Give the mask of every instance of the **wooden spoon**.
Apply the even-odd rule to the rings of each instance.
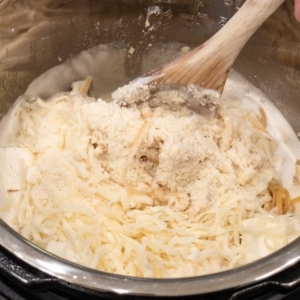
[[[230,69],[236,58],[245,44],[253,34],[261,25],[285,0],[247,0],[238,11],[218,32],[202,45],[196,48],[184,56],[164,66],[159,69],[146,74],[133,82],[138,80],[147,84],[164,85],[169,85],[167,84],[186,86],[193,84],[222,93]]]

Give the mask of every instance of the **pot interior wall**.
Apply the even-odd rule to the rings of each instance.
[[[231,1],[207,0],[200,1],[188,0],[134,0],[106,1],[79,0],[71,1],[52,0],[44,1],[40,0],[29,1],[5,0],[0,2],[0,106],[0,114],[5,113],[19,95],[23,94],[32,80],[44,72],[83,51],[101,44],[113,44],[124,49],[135,48],[134,54],[125,56],[123,63],[111,68],[104,85],[100,79],[99,83],[112,89],[139,75],[145,70],[141,68],[143,60],[151,45],[178,43],[194,47],[203,42],[221,27],[240,6],[243,1],[239,0]],[[300,77],[300,58],[299,54],[300,26],[293,17],[293,0],[288,0],[262,27],[249,42],[239,57],[234,67],[268,95],[287,118],[296,132],[300,131],[300,106],[298,102],[298,89]],[[152,6],[158,6],[162,9],[160,15],[151,15],[149,20],[153,25],[152,31],[145,28],[147,9]],[[114,81],[115,75],[122,70],[126,75],[123,80]],[[159,64],[171,59],[173,57],[161,57]],[[154,68],[155,62],[147,68]],[[76,79],[82,79],[79,73]],[[66,88],[67,83],[60,88]],[[65,78],[63,73],[61,79]],[[108,80],[111,84],[107,85]]]

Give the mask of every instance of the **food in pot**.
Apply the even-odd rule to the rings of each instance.
[[[138,105],[133,100],[126,108],[119,105],[120,96],[128,87],[114,94],[115,101],[109,102],[89,96],[88,92],[92,78],[74,83],[71,91],[56,94],[47,100],[37,97],[26,99],[20,98],[1,122],[0,146],[1,174],[1,217],[22,236],[50,252],[73,262],[102,271],[132,276],[164,278],[193,276],[212,273],[244,265],[276,251],[299,236],[300,220],[297,208],[300,192],[299,140],[281,114],[264,95],[237,73],[232,72],[229,77],[216,118],[207,118],[179,105],[169,105],[170,97],[178,104],[183,101],[178,93],[160,94],[160,101],[167,97],[161,106],[151,106],[147,100]]]

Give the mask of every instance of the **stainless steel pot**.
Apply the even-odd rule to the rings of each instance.
[[[142,71],[143,54],[147,52],[147,44],[178,42],[193,47],[204,41],[223,25],[242,4],[239,0],[106,0],[29,0],[25,1],[11,0],[0,0],[0,113],[4,114],[19,95],[23,94],[31,81],[50,68],[83,51],[99,44],[118,43],[128,46],[134,46],[136,50],[133,56],[126,56],[122,67],[126,75],[123,81],[114,82],[113,75],[107,90],[94,92],[106,92],[113,89],[127,80],[138,76]],[[263,280],[300,261],[300,238],[274,254],[248,265],[221,273],[198,277],[178,279],[146,279],[107,274],[76,265],[54,256],[36,247],[9,228],[4,222],[0,222],[0,244],[17,257],[46,273],[75,284],[93,289],[113,292],[123,294],[173,296],[201,294],[243,286]],[[298,102],[300,77],[300,26],[293,17],[293,0],[288,0],[263,26],[249,42],[237,60],[234,68],[265,92],[283,113],[296,132],[300,132],[300,103]],[[158,5],[162,10],[161,14],[153,17],[157,27],[149,36],[143,33],[147,7]],[[82,74],[74,72],[67,82],[57,85],[58,90],[67,89],[70,82],[82,78]],[[290,287],[298,282],[289,282]]]

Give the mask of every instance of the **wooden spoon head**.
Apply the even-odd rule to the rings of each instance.
[[[195,85],[205,89],[214,90],[222,94],[231,66],[232,62],[227,60],[220,50],[216,53],[209,48],[209,43],[205,43],[187,54],[162,67],[161,68],[150,72],[141,77],[151,78],[148,84],[165,85],[179,85],[184,86]],[[207,53],[211,51],[210,55],[212,55],[214,59],[207,59]],[[195,54],[197,54],[197,63],[194,62],[195,58]]]
[[[190,53],[156,70],[150,72],[144,75],[133,82],[136,86],[147,84],[150,88],[151,92],[151,96],[148,101],[152,107],[160,105],[159,101],[151,101],[157,98],[156,94],[172,90],[180,93],[182,98],[185,99],[184,106],[197,113],[206,116],[215,116],[219,105],[221,96],[229,71],[224,69],[222,76],[218,73],[216,77],[212,71],[212,69],[219,63],[215,60],[213,64],[204,64],[200,69],[198,64],[193,64],[192,61],[194,51],[198,51],[203,45],[202,45],[191,52]]]
[[[151,73],[150,77],[144,77],[129,84],[130,88],[130,93],[126,92],[126,96],[124,99],[124,93],[119,94],[115,92],[114,99],[118,104],[124,106],[139,105],[145,102],[152,108],[158,107],[162,107],[170,110],[177,111],[188,108],[187,109],[207,117],[215,116],[221,100],[221,94],[217,91],[205,89],[199,86],[191,84],[187,86],[176,84],[164,84],[156,83],[152,78],[159,78]],[[131,99],[136,99],[136,101],[131,102]]]
[[[176,84],[151,84],[151,96],[149,99],[150,106],[154,99],[156,100],[152,106],[161,106],[166,98],[169,103],[165,103],[163,104],[170,107],[174,106],[175,99],[172,99],[172,92],[175,98],[180,99],[181,103],[176,103],[175,108],[177,111],[185,107],[192,111],[202,115],[211,117],[217,115],[217,110],[219,106],[221,98],[221,94],[219,92],[212,90],[204,89],[198,86],[191,84],[187,86],[180,85]],[[169,94],[167,97],[164,95]]]

